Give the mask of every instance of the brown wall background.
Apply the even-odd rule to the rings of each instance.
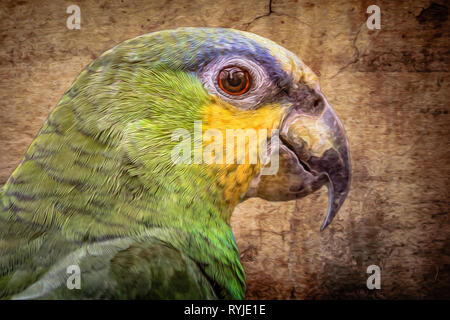
[[[449,153],[449,70],[450,56],[448,6],[445,1],[309,1],[295,0],[249,1],[239,0],[214,2],[205,0],[163,1],[4,1],[0,2],[0,186],[4,183],[18,163],[48,114],[81,70],[101,53],[122,41],[149,32],[183,26],[204,26],[227,27],[250,31],[274,40],[295,53],[320,76],[323,91],[343,122],[350,140],[353,169],[352,189],[340,213],[326,231],[318,232],[328,203],[325,189],[302,200],[281,203],[272,203],[253,198],[240,205],[231,220],[247,276],[247,298],[295,299],[350,298],[450,298],[449,183],[450,172]],[[381,266],[381,290],[366,289],[366,268],[373,264]],[[368,31],[366,9],[371,3],[381,7],[381,30]],[[81,7],[81,30],[68,30],[66,9],[72,3]]]

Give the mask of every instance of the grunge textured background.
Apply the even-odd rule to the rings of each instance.
[[[450,298],[449,183],[450,172],[449,113],[450,92],[449,75],[450,52],[448,6],[445,1],[306,1],[298,0],[246,1],[240,0],[213,2],[205,0],[163,1],[14,1],[1,0],[0,9],[0,186],[4,183],[18,163],[48,114],[82,69],[100,54],[120,42],[144,33],[183,26],[199,26],[230,27],[253,32],[273,40],[294,52],[319,75],[323,92],[343,122],[350,140],[353,169],[352,185],[349,197],[332,225],[323,232],[318,232],[327,207],[326,190],[297,201],[276,204],[253,198],[241,204],[234,214],[232,224],[247,274],[247,299],[293,299]],[[382,268],[381,290],[366,289],[366,268],[374,263]],[[371,3],[381,7],[381,30],[371,31],[366,27],[366,9]],[[81,9],[81,30],[66,29],[66,7],[77,3]]]

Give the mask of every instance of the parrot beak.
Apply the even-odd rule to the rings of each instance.
[[[281,201],[297,199],[312,193],[319,189],[324,185],[328,187],[329,201],[328,212],[321,228],[322,231],[329,225],[338,212],[347,196],[350,187],[351,171],[349,148],[348,140],[343,127],[337,116],[320,91],[314,91],[314,101],[320,101],[320,103],[309,103],[304,101],[305,99],[297,99],[298,103],[284,118],[279,133],[279,169],[275,175],[261,175],[252,181],[246,197],[256,196],[271,201]],[[318,104],[317,108],[307,107]]]
[[[299,111],[294,110],[289,114],[285,120],[280,133],[280,141],[294,152],[305,171],[309,171],[317,180],[313,179],[309,184],[313,184],[325,180],[328,189],[329,199],[328,211],[321,230],[325,229],[331,222],[339,210],[347,196],[350,187],[351,171],[349,148],[348,140],[343,127],[337,116],[333,110],[323,97],[325,104],[323,111],[319,116],[311,116]],[[311,190],[317,189],[317,186],[310,185]],[[305,185],[303,189],[309,185]]]

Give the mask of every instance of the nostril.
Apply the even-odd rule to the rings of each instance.
[[[314,107],[317,107],[320,103],[320,99],[315,99],[314,104],[313,103]]]

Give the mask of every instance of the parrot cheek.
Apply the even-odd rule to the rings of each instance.
[[[348,141],[343,127],[336,115],[320,92],[315,92],[314,97],[305,100],[302,94],[302,100],[312,102],[306,106],[299,101],[284,119],[280,129],[279,142],[279,168],[277,173],[273,175],[261,175],[254,178],[245,197],[259,197],[271,201],[283,201],[297,199],[308,195],[318,190],[324,185],[328,186],[329,196],[329,206],[322,230],[330,223],[341,207],[349,191],[351,171]]]

